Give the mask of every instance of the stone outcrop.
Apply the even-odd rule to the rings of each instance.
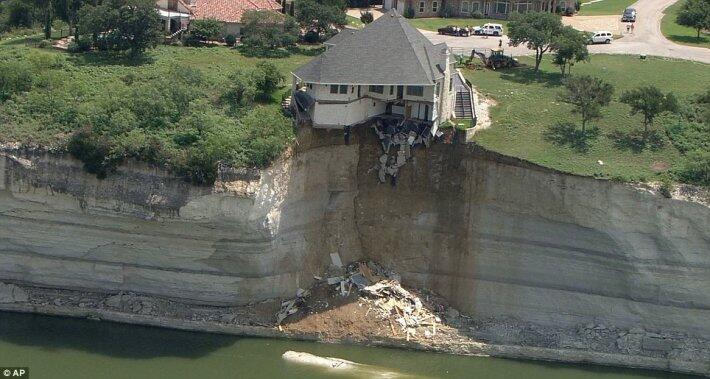
[[[261,172],[225,172],[213,187],[195,187],[157,168],[130,163],[104,181],[85,173],[80,163],[68,157],[12,151],[0,156],[0,280],[44,286],[112,292],[127,291],[212,304],[241,304],[277,297],[290,297],[327,268],[329,253],[338,252],[344,262],[370,258],[400,272],[406,285],[430,288],[446,296],[461,312],[479,318],[512,318],[540,325],[610,324],[628,329],[667,330],[710,338],[710,208],[696,203],[670,199],[626,185],[563,174],[493,154],[471,145],[440,145],[414,151],[413,158],[399,174],[396,186],[378,183],[375,169],[380,152],[373,133],[357,132],[349,146],[343,146],[337,133],[317,132],[317,136],[301,135],[297,150]],[[667,349],[668,342],[647,334],[612,337],[622,346],[643,345],[645,349]]]

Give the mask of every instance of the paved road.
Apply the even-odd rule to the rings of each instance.
[[[708,63],[710,63],[710,49],[676,44],[666,39],[662,34],[660,28],[660,23],[663,16],[663,10],[679,0],[639,0],[633,6],[639,11],[634,33],[617,40],[608,45],[594,45],[589,48],[591,53],[626,54],[631,54],[635,55],[642,54],[685,59]],[[441,36],[435,32],[421,31],[435,43],[446,42],[451,47],[468,49],[477,48],[490,48],[497,47],[501,39],[506,53],[510,53],[515,56],[522,55],[530,55],[534,52],[522,46],[514,47],[509,47],[507,37],[482,37],[478,36],[464,37]]]

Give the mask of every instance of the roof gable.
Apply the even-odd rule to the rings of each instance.
[[[304,81],[331,84],[385,84],[430,85],[443,76],[445,44],[433,45],[424,35],[414,28],[396,11],[392,10],[357,32],[344,31],[327,42],[332,47],[305,65],[296,70],[294,74]],[[338,38],[342,33],[348,33]]]

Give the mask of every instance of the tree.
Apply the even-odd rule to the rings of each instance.
[[[238,70],[229,77],[231,83],[222,97],[224,101],[228,103],[234,109],[239,109],[247,107],[253,104],[253,103],[258,91],[256,85],[253,75],[249,72],[242,70]]]
[[[24,0],[10,0],[3,3],[4,12],[5,12],[7,16],[6,22],[8,26],[15,27],[31,27],[33,22],[33,12],[32,5]]]
[[[589,59],[589,53],[587,47],[587,36],[583,33],[569,26],[565,26],[559,36],[558,35],[553,44],[553,48],[556,52],[553,61],[553,63],[559,66],[564,77],[566,68],[569,75],[573,66],[577,62]]]
[[[267,50],[273,50],[294,45],[298,39],[299,28],[296,22],[292,17],[271,11],[263,10],[251,10],[244,13],[242,17],[242,21],[244,25],[242,28],[242,43],[246,46]]]
[[[156,45],[161,35],[159,14],[155,11],[155,3],[151,0],[107,0],[98,6],[84,5],[79,12],[79,22],[78,26],[82,33],[91,34],[94,45],[107,50],[120,51],[130,51],[133,56],[141,54],[147,49]]]
[[[620,101],[630,106],[632,115],[639,113],[643,114],[644,118],[643,122],[644,128],[644,141],[648,134],[648,130],[657,116],[665,112],[677,112],[679,108],[677,100],[674,94],[670,92],[664,95],[656,86],[644,86],[629,91],[625,91],[621,96]]]
[[[342,27],[347,23],[345,11],[347,3],[343,0],[297,0],[296,5],[296,19],[302,28],[308,31],[315,30],[320,36],[325,35],[333,29]]]
[[[565,79],[564,83],[565,91],[559,95],[560,101],[573,105],[574,107],[573,113],[577,113],[581,115],[582,121],[582,132],[585,132],[586,125],[590,120],[601,118],[601,108],[609,104],[613,93],[613,86],[598,78],[593,77],[586,75],[581,76],[576,76]]]
[[[257,88],[265,95],[269,95],[277,89],[285,79],[285,78],[274,64],[269,61],[260,61],[257,65],[257,69],[254,75]]]
[[[200,41],[216,40],[223,33],[224,27],[223,23],[215,19],[199,19],[191,22],[189,26],[190,34]]]
[[[517,46],[524,43],[528,48],[535,51],[535,72],[538,71],[544,53],[554,49],[554,42],[563,29],[560,16],[555,14],[545,12],[515,13],[509,23],[509,29],[508,34],[511,46]]]
[[[710,29],[710,1],[706,0],[686,0],[683,4],[677,15],[676,22],[678,24],[696,29],[697,33],[697,37],[699,40],[701,31],[706,29]]]

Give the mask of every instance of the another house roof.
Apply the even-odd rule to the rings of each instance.
[[[196,19],[214,19],[225,22],[232,23],[237,23],[241,22],[242,15],[247,11],[252,10],[266,10],[281,11],[281,6],[276,0],[196,0],[193,9],[193,13]]]
[[[447,48],[445,43],[434,45],[421,33],[410,25],[405,18],[398,14],[395,10],[391,10],[361,30],[355,31],[345,30],[325,43],[333,46],[319,56],[296,70],[293,74],[305,82],[332,84],[374,84],[430,85],[443,76],[442,72],[446,69],[444,54]]]

